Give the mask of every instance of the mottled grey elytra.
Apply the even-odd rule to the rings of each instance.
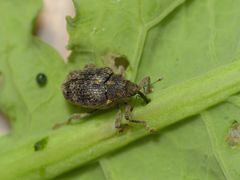
[[[128,100],[128,98],[135,95],[140,91],[141,87],[134,83],[130,81],[125,79],[120,75],[114,74],[112,70],[108,67],[98,68],[88,67],[83,70],[76,70],[70,73],[67,77],[62,86],[63,95],[67,100],[76,105],[83,107],[95,109],[103,109],[111,107],[117,104]]]

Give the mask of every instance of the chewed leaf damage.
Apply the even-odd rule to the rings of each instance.
[[[232,125],[229,129],[228,134],[226,140],[230,147],[231,146],[233,148],[237,147],[238,145],[239,147],[240,141],[240,123],[236,121],[235,120],[232,124]]]

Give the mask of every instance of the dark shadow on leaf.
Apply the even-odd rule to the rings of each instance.
[[[92,163],[94,164],[89,164],[81,168],[77,168],[73,170],[59,176],[53,179],[56,180],[68,180],[79,179],[84,176],[84,177],[89,176],[90,179],[91,176],[91,172],[94,172],[94,174],[99,173],[99,175],[100,177],[102,173],[102,176],[104,176],[103,173],[100,168],[101,168],[98,163]]]

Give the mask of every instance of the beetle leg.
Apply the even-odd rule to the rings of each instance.
[[[148,76],[146,77],[145,77],[140,81],[139,86],[142,90],[143,89],[144,94],[148,94],[152,92],[151,81],[150,77]]]
[[[155,132],[156,130],[148,126],[149,125],[145,122],[147,121],[140,120],[136,120],[132,119],[132,116],[133,106],[128,105],[126,106],[125,115],[125,119],[131,123],[140,124],[142,124],[145,128],[145,129],[151,133]]]
[[[121,110],[119,110],[116,116],[115,123],[115,128],[120,129],[121,128],[122,114]]]
[[[127,124],[122,124],[122,116],[123,114],[121,109],[120,108],[119,106],[119,110],[116,116],[115,123],[115,128],[119,130],[118,131],[119,133],[123,132],[125,127],[129,125]]]
[[[72,121],[76,119],[80,120],[81,119],[86,117],[92,114],[93,113],[77,113],[73,114],[69,117],[67,121],[60,123],[55,124],[52,129],[56,129],[61,127],[67,125],[71,124]]]

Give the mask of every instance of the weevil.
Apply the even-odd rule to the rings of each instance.
[[[66,100],[75,105],[95,110],[106,109],[111,107],[118,106],[121,104],[126,104],[125,117],[126,120],[132,123],[139,123],[144,125],[146,129],[152,132],[154,130],[149,127],[145,121],[141,120],[135,120],[131,118],[131,114],[134,108],[128,104],[129,99],[133,96],[138,95],[143,99],[146,104],[150,102],[150,99],[145,95],[152,91],[152,85],[150,81],[150,77],[146,77],[138,84],[133,83],[129,80],[127,80],[120,74],[115,74],[110,67],[106,67],[98,68],[94,65],[90,64],[90,65],[85,66],[83,70],[77,70],[70,72],[65,80],[62,85],[62,91],[64,96]],[[78,113],[73,115],[65,122],[54,125],[54,129],[66,124],[70,124],[73,119],[80,119],[89,115],[89,113]],[[121,124],[122,115],[120,110],[116,118],[115,123],[115,127],[121,131],[125,124]],[[157,80],[160,81],[161,79]]]

